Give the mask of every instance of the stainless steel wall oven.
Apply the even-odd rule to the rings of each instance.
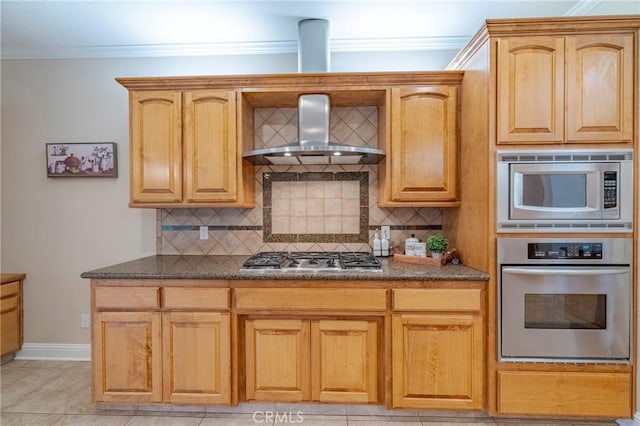
[[[632,238],[569,238],[565,239],[547,238],[500,238],[498,242],[498,349],[501,361],[584,362],[629,363],[631,358],[632,278],[631,272],[632,250]]]

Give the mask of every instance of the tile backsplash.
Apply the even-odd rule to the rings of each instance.
[[[377,165],[308,165],[304,166],[255,166],[255,209],[229,208],[157,209],[157,254],[209,254],[227,254],[248,255],[263,251],[369,251],[374,232],[382,225],[391,225],[391,245],[402,243],[411,233],[422,239],[441,230],[441,208],[381,208],[377,206]],[[352,145],[377,146],[377,107],[335,107],[330,111],[331,140]],[[256,148],[277,146],[297,142],[297,110],[293,108],[257,108],[254,119],[255,127]],[[199,226],[208,226],[208,240],[199,240]]]
[[[272,234],[310,234],[314,235],[331,234],[358,234],[360,226],[360,207],[359,182],[355,181],[282,181],[273,183],[271,207],[272,227]]]

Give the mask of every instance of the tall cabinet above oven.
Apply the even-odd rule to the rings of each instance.
[[[453,60],[448,69],[464,71],[460,102],[460,208],[443,211],[443,231],[463,256],[464,263],[489,273],[487,312],[487,410],[493,415],[589,416],[631,418],[638,409],[633,365],[594,362],[586,365],[559,362],[511,361],[500,359],[498,343],[498,276],[497,241],[521,238],[536,240],[552,238],[570,242],[585,238],[637,240],[638,168],[638,55],[640,15],[607,16],[488,20]],[[636,311],[638,247],[633,246],[631,273],[632,314]],[[561,187],[565,192],[551,195],[550,189]],[[630,339],[634,343],[636,330],[631,326]],[[604,164],[617,163],[611,171]],[[612,161],[609,154],[622,156]]]

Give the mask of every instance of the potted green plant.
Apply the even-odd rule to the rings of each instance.
[[[444,237],[440,235],[434,235],[427,238],[426,243],[427,247],[430,251],[433,258],[438,259],[436,258],[441,258],[446,251],[448,247],[448,240]]]

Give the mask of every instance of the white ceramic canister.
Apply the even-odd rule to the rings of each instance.
[[[412,234],[411,237],[406,239],[405,242],[405,255],[411,256],[415,256],[415,243],[419,242],[419,240],[414,236],[416,235]]]
[[[426,257],[427,250],[426,247],[426,243],[421,241],[414,243],[414,256],[421,257]]]

